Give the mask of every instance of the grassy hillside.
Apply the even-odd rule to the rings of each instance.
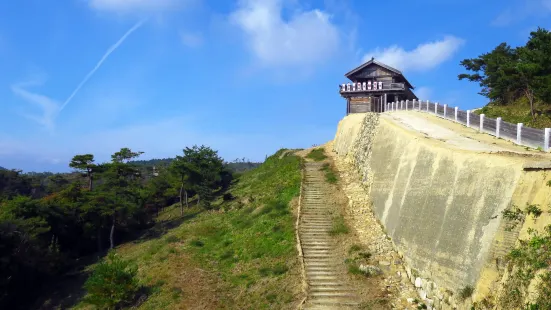
[[[535,122],[532,118],[529,104],[526,98],[521,98],[508,105],[497,105],[491,103],[479,110],[474,111],[477,114],[485,114],[485,116],[493,118],[502,117],[503,121],[505,121],[516,124],[517,123],[523,123],[525,126],[535,128],[551,128],[551,111],[548,105],[536,104],[536,117]]]
[[[295,217],[292,211],[291,200],[299,195],[301,161],[299,157],[289,154],[280,158],[284,149],[269,158],[256,169],[245,172],[230,188],[231,195],[227,194],[214,203],[216,211],[204,211],[195,206],[187,210],[182,219],[176,207],[170,208],[159,217],[163,224],[147,236],[135,242],[125,244],[115,249],[118,255],[137,264],[140,283],[146,287],[147,291],[139,304],[139,309],[180,309],[184,308],[219,309],[280,309],[295,308],[301,296],[299,264],[295,246],[294,225]],[[88,309],[87,305],[81,303],[75,308]]]

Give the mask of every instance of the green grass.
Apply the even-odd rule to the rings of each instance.
[[[335,218],[334,218],[332,227],[330,231],[329,232],[330,235],[334,236],[342,234],[346,234],[349,233],[349,228],[346,224],[343,216],[341,215]]]
[[[459,297],[462,299],[460,300],[464,300],[472,296],[473,292],[474,292],[474,288],[472,286],[468,285],[466,286],[460,290],[459,295]]]
[[[328,156],[324,153],[324,149],[322,148],[316,148],[311,151],[310,152],[306,157],[315,161],[322,161],[326,159],[327,157]]]
[[[532,118],[528,101],[524,98],[521,98],[513,103],[505,106],[502,105],[490,104],[474,112],[477,114],[483,114],[487,117],[493,118],[502,117],[502,120],[513,124],[522,123],[527,127],[538,128],[547,128],[551,127],[551,110],[549,110],[548,106],[541,104],[536,104],[535,113],[536,111],[536,117],[535,122]]]
[[[337,183],[338,179],[338,178],[336,174],[329,163],[325,163],[322,167],[321,170],[325,172],[325,178],[328,183],[333,184]]]
[[[290,153],[279,159],[283,149],[269,158],[260,166],[241,175],[238,181],[229,190],[236,198],[231,201],[225,201],[221,198],[213,204],[221,211],[203,211],[195,207],[185,210],[185,217],[189,219],[176,228],[169,230],[164,237],[126,244],[116,250],[121,256],[138,264],[140,283],[152,289],[148,298],[138,309],[176,309],[187,298],[184,283],[189,280],[180,278],[183,268],[200,269],[213,278],[220,300],[218,305],[225,304],[237,309],[281,309],[292,308],[300,291],[300,275],[295,244],[294,225],[295,220],[289,202],[300,193],[302,159]],[[165,212],[180,212],[177,205]]]
[[[358,265],[354,264],[349,264],[348,267],[348,271],[350,274],[357,275],[363,274]]]
[[[351,254],[359,251],[363,248],[361,246],[357,244],[354,244],[349,248],[348,253]]]

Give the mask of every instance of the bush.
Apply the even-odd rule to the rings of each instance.
[[[235,199],[235,197],[231,194],[233,193],[225,193],[223,196],[223,200],[226,201],[231,201]]]
[[[472,286],[468,285],[462,289],[460,290],[459,295],[462,300],[464,300],[472,296],[473,292],[474,292],[474,288]]]
[[[129,262],[123,260],[111,252],[106,259],[97,265],[92,274],[83,285],[88,294],[84,299],[86,303],[94,305],[101,309],[114,309],[119,306],[131,303],[140,287],[136,278],[137,272],[137,266],[131,266]]]
[[[317,148],[310,151],[310,152],[306,157],[315,161],[322,161],[326,159],[327,157],[324,152],[324,149],[322,148]]]
[[[341,216],[335,218],[331,229],[328,233],[333,236],[342,234],[346,234],[349,233],[349,229],[345,222],[345,221],[341,214]]]

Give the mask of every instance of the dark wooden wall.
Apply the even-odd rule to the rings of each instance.
[[[350,106],[350,112],[348,113],[362,113],[371,112],[371,104],[369,103],[351,103]]]

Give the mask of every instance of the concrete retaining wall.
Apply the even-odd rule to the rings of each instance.
[[[422,297],[443,299],[444,291],[457,292],[467,286],[476,287],[483,273],[484,289],[489,290],[499,277],[498,267],[493,262],[497,257],[506,254],[517,238],[518,231],[504,233],[501,212],[513,204],[520,206],[532,201],[544,185],[529,180],[542,178],[542,172],[534,172],[530,175],[522,170],[526,158],[464,150],[427,137],[398,125],[389,118],[375,113],[367,113],[362,115],[350,115],[341,121],[334,142],[334,150],[340,158],[351,162],[358,171],[371,201],[373,211],[384,227],[399,251],[403,253],[405,262],[409,266],[408,275],[419,289]],[[530,183],[530,193],[522,191]],[[451,303],[460,302],[453,299]]]

